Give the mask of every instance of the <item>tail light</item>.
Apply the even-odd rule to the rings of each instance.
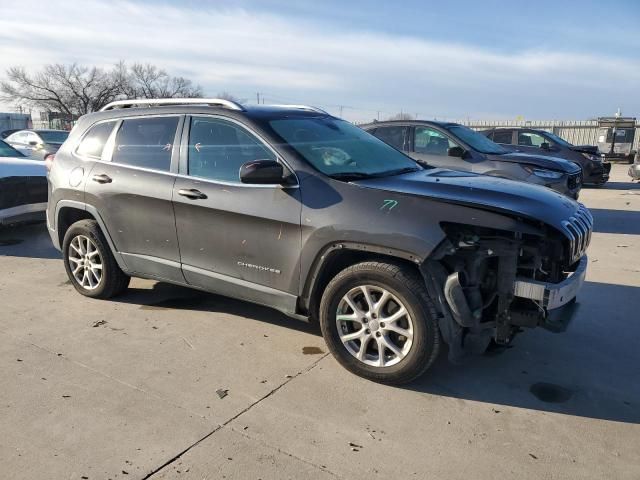
[[[53,165],[53,162],[55,158],[55,154],[51,153],[49,154],[47,154],[44,158],[44,160],[47,171],[50,171]]]

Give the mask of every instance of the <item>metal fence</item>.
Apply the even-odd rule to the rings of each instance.
[[[476,130],[482,130],[492,128],[519,127],[540,129],[549,131],[559,136],[569,142],[575,145],[597,145],[598,122],[596,120],[580,121],[562,121],[558,120],[552,121],[490,121],[465,120],[457,122]],[[636,123],[636,129],[634,141],[633,150],[638,150],[640,139],[640,123]]]
[[[14,129],[23,129],[31,127],[31,117],[29,114],[11,113],[0,113],[0,132],[7,130]]]

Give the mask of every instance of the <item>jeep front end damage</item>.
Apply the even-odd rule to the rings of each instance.
[[[429,292],[440,314],[439,324],[444,340],[449,344],[450,359],[455,360],[467,354],[484,352],[492,340],[498,345],[506,345],[525,327],[541,326],[554,331],[562,330],[570,316],[570,306],[582,284],[586,273],[587,258],[584,254],[589,243],[592,225],[591,215],[582,207],[576,216],[564,223],[566,230],[562,233],[545,226],[536,226],[537,233],[531,228],[513,232],[451,223],[441,225],[448,236],[421,268]]]

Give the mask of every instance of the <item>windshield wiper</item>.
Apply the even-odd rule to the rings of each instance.
[[[421,168],[415,167],[403,167],[405,168],[394,169],[396,170],[391,170],[374,174],[375,177],[381,177],[401,175],[401,174],[414,172],[422,170]]]
[[[371,173],[357,172],[356,171],[350,172],[339,172],[329,175],[330,177],[335,179],[348,181],[353,180],[359,180],[372,178],[376,178],[399,175],[412,172],[418,171],[423,169],[417,167],[405,167],[403,168],[375,173]]]
[[[350,180],[365,179],[372,178],[376,175],[367,173],[352,171],[354,172],[339,172],[329,175],[329,177],[339,180],[346,180],[346,181]]]

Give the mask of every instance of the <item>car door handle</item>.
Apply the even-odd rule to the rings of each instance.
[[[178,192],[179,195],[186,197],[190,199],[206,199],[207,195],[195,189],[180,189]]]
[[[98,183],[104,184],[109,183],[113,182],[112,181],[111,177],[105,174],[97,174],[92,176],[92,180]]]

